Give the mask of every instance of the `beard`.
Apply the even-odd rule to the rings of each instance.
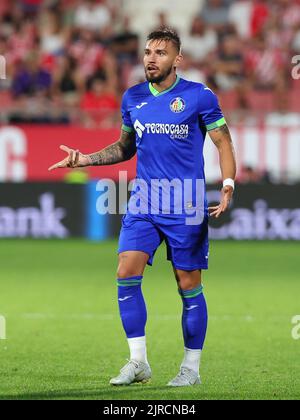
[[[163,72],[161,72],[158,76],[154,77],[153,76],[149,76],[146,69],[145,70],[146,78],[149,83],[154,83],[158,84],[162,82],[171,74],[173,70],[173,66],[170,66],[168,69]]]

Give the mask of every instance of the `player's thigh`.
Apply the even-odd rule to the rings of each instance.
[[[126,251],[119,254],[119,261],[117,273],[117,278],[126,278],[135,276],[139,276],[143,275],[144,270],[149,258],[149,256],[147,253],[139,251]]]
[[[203,270],[208,268],[208,255],[209,251],[208,230],[208,225],[206,219],[201,225],[189,226],[191,225],[186,225],[184,219],[175,219],[171,225],[160,225],[160,227],[163,231],[167,245],[168,256],[168,260],[170,260],[175,268],[181,275],[181,277],[191,277],[188,273],[193,272],[192,278],[199,277],[197,273],[198,270]]]
[[[146,263],[152,265],[154,255],[162,240],[162,236],[159,231],[147,216],[139,215],[133,215],[127,214],[122,220],[122,226],[119,239],[119,245],[118,254],[128,253],[130,250],[138,253],[133,255],[137,255],[146,254],[148,257]],[[122,258],[122,268],[125,264],[127,265],[128,258]],[[141,260],[145,261],[145,258],[139,258],[139,262]]]
[[[202,270],[195,270],[191,271],[176,269],[173,265],[173,269],[174,273],[178,286],[181,290],[191,290],[197,287],[202,284]]]

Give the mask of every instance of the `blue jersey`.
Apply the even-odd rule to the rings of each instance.
[[[156,204],[152,194],[143,192],[144,203],[150,208],[164,212],[165,205],[162,198],[164,187],[168,182],[172,182],[170,210],[173,214],[175,203],[179,201],[185,209],[197,206],[195,185],[196,179],[205,183],[203,148],[207,131],[214,129],[226,123],[215,94],[203,84],[191,82],[177,77],[176,83],[167,90],[160,93],[154,89],[152,85],[147,82],[134,86],[125,92],[122,103],[123,130],[136,133],[137,157],[137,180],[143,180],[144,184],[150,186],[153,180],[163,180],[159,185],[163,187]],[[194,185],[192,193],[186,196],[174,187],[176,183],[184,185],[185,181]],[[133,194],[138,193],[137,183],[133,190]],[[170,189],[167,184],[166,190]],[[154,185],[154,190],[158,186]]]

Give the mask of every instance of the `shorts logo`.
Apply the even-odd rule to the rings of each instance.
[[[183,112],[186,106],[186,105],[183,99],[179,97],[177,97],[171,101],[170,106],[171,111],[175,113],[179,113]]]

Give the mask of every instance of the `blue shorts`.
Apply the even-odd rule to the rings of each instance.
[[[142,214],[134,215],[128,213],[123,218],[119,241],[119,246],[118,253],[129,251],[142,251],[149,255],[148,265],[152,265],[155,252],[162,242],[165,241],[167,246],[167,259],[171,261],[174,267],[181,270],[190,271],[201,269],[208,269],[208,256],[209,252],[208,229],[208,217],[205,217],[202,225],[186,225],[184,218],[180,218],[168,217],[164,215],[146,215]]]

